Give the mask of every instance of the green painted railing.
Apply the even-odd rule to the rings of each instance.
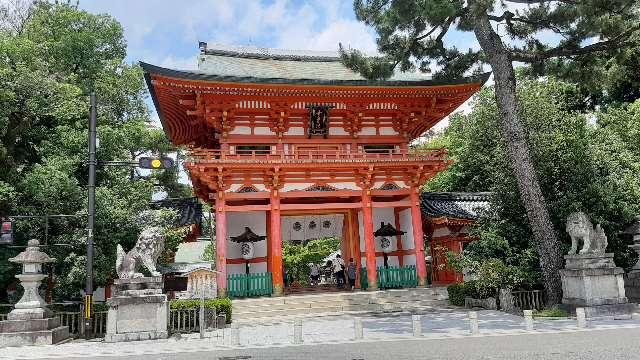
[[[378,285],[380,289],[393,288],[403,288],[416,287],[418,283],[417,276],[416,267],[412,265],[408,266],[398,267],[387,267],[389,268],[380,267],[377,269],[378,281]]]
[[[378,288],[382,289],[395,288],[406,288],[415,287],[418,285],[416,267],[412,265],[409,266],[397,267],[387,267],[389,268],[379,267],[377,271]],[[368,281],[366,268],[361,268],[360,286],[363,290],[368,288]]]
[[[264,273],[238,274],[231,274],[227,276],[227,292],[230,297],[250,297],[271,295],[273,290],[272,281],[272,274],[268,272]]]

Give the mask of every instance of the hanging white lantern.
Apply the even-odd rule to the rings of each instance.
[[[391,241],[386,237],[381,237],[380,240],[380,245],[383,252],[387,254],[391,252],[392,252],[392,250]]]
[[[241,251],[243,259],[248,260],[252,259],[254,256],[254,247],[252,242],[243,242],[241,246]]]

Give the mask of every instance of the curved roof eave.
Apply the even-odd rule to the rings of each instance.
[[[471,84],[478,83],[481,85],[487,81],[491,73],[484,73],[477,76],[465,77],[449,80],[423,80],[409,81],[387,80],[330,80],[308,79],[268,78],[229,76],[224,76],[197,71],[183,70],[176,70],[162,67],[143,62],[138,62],[146,74],[155,74],[168,77],[185,80],[242,83],[269,84],[314,85],[337,86],[375,86],[398,87],[412,87],[454,85]]]

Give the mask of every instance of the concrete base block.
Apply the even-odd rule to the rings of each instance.
[[[107,321],[107,330],[105,336],[105,342],[114,342],[159,339],[168,338],[169,306],[166,295],[158,293],[163,288],[156,278],[149,278],[149,283],[145,284],[142,277],[135,279],[118,279],[116,294],[120,296],[114,296],[108,300],[109,310]]]
[[[58,343],[69,338],[69,328],[65,326],[60,326],[55,328],[46,330],[21,332],[0,333],[0,347],[35,345],[50,345]]]
[[[573,313],[577,307],[585,308],[585,314],[587,318],[611,316],[629,316],[634,310],[636,306],[629,304],[625,294],[624,271],[613,263],[613,254],[598,255],[594,254],[565,255],[566,269],[560,271],[563,293],[562,308]]]
[[[590,318],[610,317],[617,318],[630,318],[637,309],[637,304],[627,303],[623,304],[604,305],[594,306],[579,306],[568,304],[562,304],[558,307],[570,313],[575,314],[577,308],[581,307],[585,309],[585,317],[589,319]]]

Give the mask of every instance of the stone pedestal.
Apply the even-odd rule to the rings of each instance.
[[[108,300],[109,309],[107,323],[107,332],[105,336],[105,342],[112,342],[158,339],[167,338],[168,334],[169,306],[166,295],[162,294],[163,282],[161,277],[145,277],[129,279],[115,279],[113,297]]]
[[[630,315],[636,307],[629,303],[625,295],[624,274],[623,269],[615,266],[612,253],[600,254],[585,254],[565,255],[566,267],[560,271],[562,281],[563,297],[562,304],[565,309],[573,311],[578,307],[583,307],[588,318],[603,316],[613,316]]]

